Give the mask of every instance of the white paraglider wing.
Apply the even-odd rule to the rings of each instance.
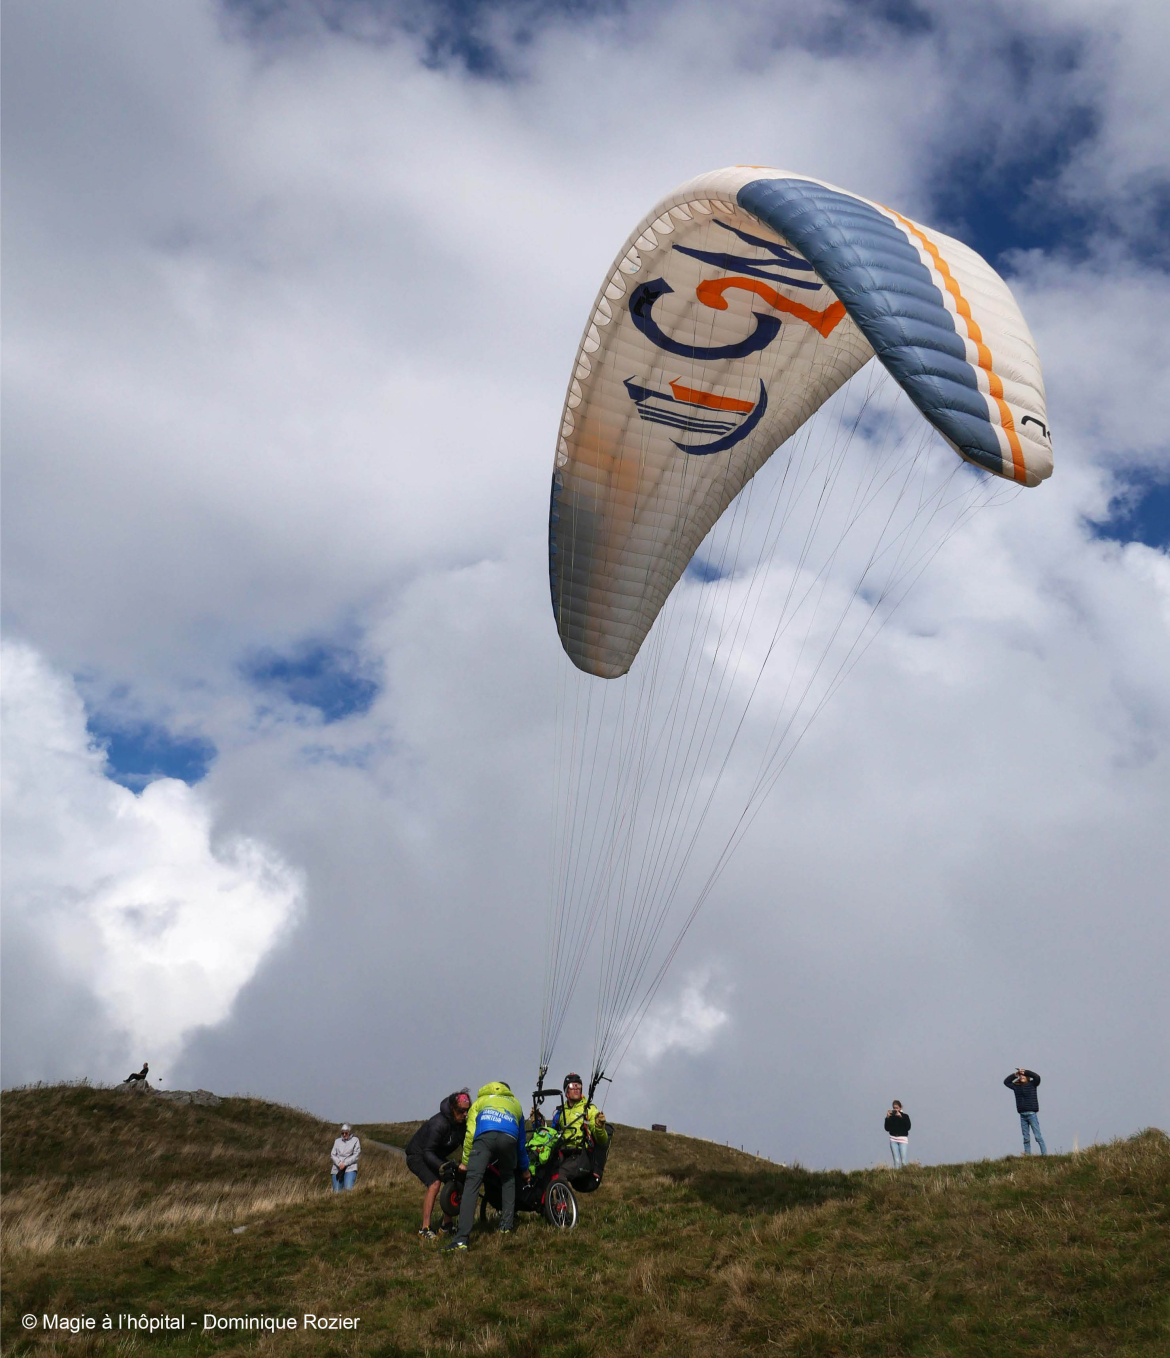
[[[591,951],[600,954],[591,1085],[619,1067],[689,927],[810,727],[937,553],[972,514],[1048,477],[1052,462],[1042,377],[1031,335],[1004,281],[969,247],[885,207],[813,179],[757,167],[736,167],[700,177],[665,198],[634,231],[604,280],[576,357],[556,449],[549,528],[551,598],[561,641],[573,664],[558,675],[556,814],[540,1064],[546,1069]],[[770,886],[780,908],[782,876]]]
[[[925,417],[962,457],[999,476],[1032,486],[1050,474],[1052,464],[1042,378],[1032,339],[1007,286],[983,259],[961,243],[841,189],[780,171],[738,166],[693,180],[659,204],[631,237],[609,273],[582,341],[565,405],[555,462],[550,515],[550,574],[554,612],[563,646],[578,668],[606,679],[626,674],[663,604],[710,528],[769,456],[875,353]]]

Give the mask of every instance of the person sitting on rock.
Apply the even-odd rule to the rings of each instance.
[[[136,1073],[131,1073],[123,1083],[128,1084],[146,1081],[149,1068],[149,1066],[145,1061],[141,1071]]]

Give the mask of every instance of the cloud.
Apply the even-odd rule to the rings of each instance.
[[[103,753],[88,738],[83,705],[75,687],[27,645],[6,641],[3,651],[5,878],[5,1077],[11,1081],[81,1073],[110,1080],[126,1062],[150,1058],[157,1073],[166,1067],[195,1028],[225,1020],[238,993],[295,917],[304,891],[299,875],[261,843],[237,835],[213,843],[212,811],[200,794],[174,778],[158,778],[137,795],[108,778]],[[22,973],[30,955],[37,970],[55,972],[56,985],[92,1015],[87,1034],[63,1047],[58,1033],[45,1034],[40,1023],[44,992]],[[102,1062],[98,1069],[83,1066],[86,1057]]]
[[[626,1059],[626,1075],[637,1076],[669,1054],[703,1055],[710,1050],[730,1021],[730,1014],[722,1006],[727,997],[712,997],[713,982],[709,971],[698,971],[684,977],[676,995],[659,1001],[638,1030]]]
[[[610,1095],[610,1110],[726,1139],[727,1108],[767,1129],[772,1152],[816,1163],[862,1163],[892,1094],[908,1102],[924,1159],[1014,1148],[985,1083],[1022,1061],[1043,1071],[1056,1144],[1165,1118],[1166,1071],[1148,1036],[1161,1023],[1168,710],[1165,552],[1094,536],[1113,502],[1166,467],[1166,291],[1135,196],[1165,168],[1164,7],[726,4],[556,7],[365,4],[101,7],[52,0],[6,12],[5,623],[27,675],[28,734],[9,737],[8,760],[31,791],[7,812],[5,1079],[123,1070],[143,1032],[170,1033],[177,1079],[226,1091],[249,1089],[343,1116],[416,1116],[447,1088],[536,1073],[554,793],[552,749],[564,663],[549,613],[546,534],[552,441],[576,342],[599,280],[629,228],[660,194],[699,171],[741,160],[807,171],[1011,247],[1012,280],[1044,360],[1058,464],[1053,479],[957,533],[814,728],[688,937],[647,1029],[662,1052]],[[97,731],[165,732],[215,757],[196,789],[158,778],[135,799],[86,744],[82,700]],[[594,1019],[597,957],[589,955],[557,1059],[587,1065]],[[198,973],[224,972],[193,1001],[175,957],[189,947]],[[195,932],[196,912],[227,903],[229,923]],[[354,1025],[343,1060],[334,1041],[340,1014]],[[702,1049],[706,1008],[728,1015]],[[688,974],[720,982],[680,999]]]

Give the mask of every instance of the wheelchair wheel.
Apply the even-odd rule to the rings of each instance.
[[[570,1186],[559,1180],[554,1180],[546,1191],[543,1208],[544,1214],[550,1225],[562,1229],[571,1229],[575,1227],[578,1215],[576,1198]]]
[[[458,1218],[460,1207],[462,1186],[457,1180],[446,1183],[441,1189],[438,1198],[438,1205],[443,1214],[449,1217]]]

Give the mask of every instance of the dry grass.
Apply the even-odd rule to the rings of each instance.
[[[345,1353],[360,1358],[484,1354],[526,1358],[608,1358],[626,1355],[690,1358],[775,1352],[801,1358],[872,1354],[892,1358],[1164,1358],[1170,1351],[1170,1141],[1157,1131],[1072,1156],[885,1172],[814,1174],[772,1165],[714,1144],[621,1128],[602,1192],[582,1200],[580,1228],[561,1234],[526,1216],[509,1239],[477,1232],[470,1255],[444,1259],[416,1237],[421,1190],[399,1160],[369,1148],[370,1137],[401,1145],[417,1123],[364,1127],[363,1189],[342,1197],[325,1192],[324,1164],[333,1130],[304,1114],[251,1100],[227,1101],[217,1109],[174,1108],[151,1130],[118,1121],[126,1097],[109,1091],[26,1091],[4,1095],[5,1213],[10,1230],[16,1205],[30,1234],[7,1258],[2,1312],[10,1352],[106,1353],[101,1340],[52,1341],[20,1332],[21,1313],[100,1314],[103,1309],[293,1315],[308,1311],[362,1316],[359,1333],[340,1342],[301,1332],[260,1339],[200,1334],[139,1340],[134,1353],[184,1352]],[[97,1134],[65,1138],[95,1160],[60,1158],[41,1173],[17,1144],[40,1125],[52,1100],[62,1126],[92,1120]],[[106,1179],[127,1149],[141,1155],[151,1173]],[[32,1223],[60,1231],[32,1242]],[[250,1228],[236,1236],[229,1227],[246,1213]]]
[[[127,1241],[212,1223],[235,1226],[331,1192],[328,1157],[336,1129],[307,1114],[252,1099],[225,1099],[216,1107],[190,1107],[157,1099],[146,1093],[79,1085],[6,1091],[4,1097],[2,1256],[5,1262],[22,1253],[43,1254],[115,1241]],[[403,1181],[407,1171],[398,1159],[371,1148],[364,1151],[359,1179],[361,1192]]]

